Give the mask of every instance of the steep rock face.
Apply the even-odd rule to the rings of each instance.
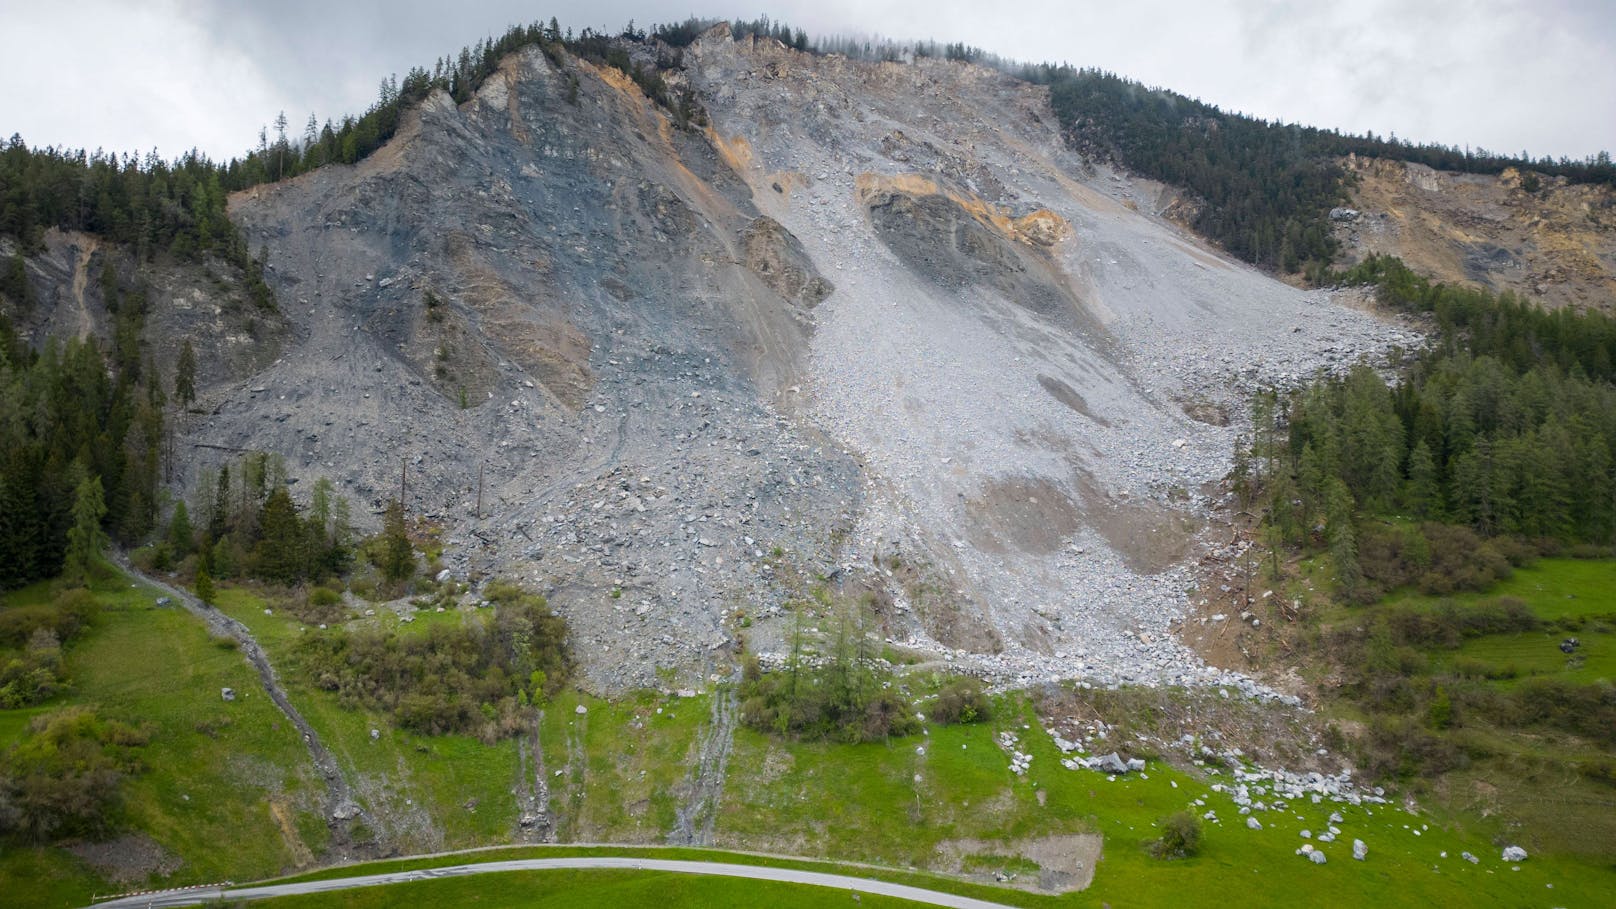
[[[197,382],[201,388],[240,381],[269,365],[288,336],[288,325],[279,312],[258,308],[241,289],[241,275],[236,267],[216,258],[204,262],[142,261],[122,246],[87,234],[52,229],[45,234],[42,249],[25,256],[25,275],[36,301],[26,312],[13,303],[5,312],[24,340],[37,349],[49,339],[95,338],[106,351],[113,341],[114,325],[103,283],[109,269],[121,297],[135,299],[144,294],[145,316],[140,340],[142,361],[156,364],[165,388],[170,388],[175,364],[183,341],[190,339],[197,359]],[[0,258],[7,258],[20,251],[13,240],[0,238]]]
[[[1393,254],[1421,273],[1449,283],[1470,284],[1498,292],[1509,291],[1549,306],[1608,308],[1616,297],[1616,192],[1609,187],[1567,184],[1556,178],[1539,178],[1537,191],[1528,191],[1524,175],[1512,168],[1497,176],[1439,172],[1415,163],[1350,158],[1344,164],[1357,178],[1352,202],[1360,217],[1338,224],[1334,230],[1345,246],[1347,262],[1355,262],[1372,253]]]
[[[1043,91],[985,69],[936,61],[875,65],[795,54],[772,42],[733,42],[721,27],[688,49],[680,79],[697,90],[713,124],[706,134],[678,131],[618,71],[517,53],[466,105],[431,97],[384,150],[355,167],[331,167],[233,199],[232,212],[254,248],[264,245],[298,341],[266,372],[209,398],[218,416],[193,432],[214,444],[281,451],[295,476],[332,475],[361,506],[378,509],[402,487],[410,509],[445,525],[446,564],[461,577],[501,570],[537,584],[570,619],[589,683],[602,688],[654,682],[657,668],[711,673],[743,623],[757,648],[781,647],[786,603],[821,583],[868,593],[886,637],[952,655],[986,673],[1194,679],[1202,672],[1164,634],[1184,599],[1183,562],[1200,544],[1208,484],[1225,473],[1234,428],[1203,421],[1241,385],[1290,380],[1413,336],[1235,265],[1140,210],[1141,191],[1064,150]]]
[[[622,75],[569,60],[564,73],[536,50],[513,56],[472,101],[457,108],[440,94],[414,113],[388,148],[353,168],[329,168],[234,199],[232,211],[254,244],[266,244],[303,343],[270,370],[221,398],[221,417],[202,432],[228,446],[282,451],[296,474],[335,476],[362,507],[375,511],[403,487],[410,510],[447,524],[448,560],[458,575],[504,571],[545,590],[572,622],[590,679],[602,687],[655,682],[655,666],[699,668],[729,641],[734,610],[777,607],[784,591],[770,580],[765,551],[781,544],[811,563],[828,561],[830,530],[857,509],[856,469],[849,458],[787,419],[803,368],[810,307],[830,291],[790,235],[761,217],[742,184],[700,135],[676,131]],[[483,516],[475,514],[479,470],[484,474]]]

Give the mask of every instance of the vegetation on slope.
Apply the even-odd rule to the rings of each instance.
[[[1531,159],[1432,145],[1418,145],[1373,135],[1357,136],[1319,128],[1277,123],[1229,112],[1170,91],[1150,88],[1108,72],[1047,66],[1023,68],[1023,77],[1051,85],[1051,104],[1070,140],[1086,153],[1117,161],[1133,171],[1188,190],[1204,203],[1194,218],[1194,228],[1246,261],[1287,272],[1309,271],[1315,276],[1331,262],[1337,250],[1328,219],[1330,209],[1345,202],[1348,176],[1335,161],[1350,154],[1422,163],[1443,170],[1495,174],[1510,166],[1579,182],[1616,184],[1616,167],[1606,153],[1584,161]]]
[[[1339,280],[1376,283],[1386,304],[1435,314],[1439,327],[1438,344],[1415,355],[1402,382],[1393,388],[1375,371],[1362,365],[1343,377],[1321,377],[1293,395],[1259,401],[1254,418],[1256,436],[1249,459],[1237,465],[1235,482],[1247,500],[1257,496],[1274,544],[1328,549],[1346,596],[1364,603],[1395,587],[1420,581],[1447,529],[1428,530],[1418,522],[1458,525],[1490,539],[1512,536],[1561,544],[1609,544],[1616,534],[1616,387],[1611,384],[1616,322],[1603,314],[1546,313],[1512,299],[1425,282],[1394,261],[1374,257]],[[1471,556],[1506,563],[1510,544],[1470,547]],[[1508,571],[1477,566],[1481,587]],[[1389,526],[1377,519],[1407,515],[1417,523]]]
[[[59,685],[46,700],[29,707],[0,710],[0,812],[13,822],[0,836],[0,880],[7,881],[7,905],[84,905],[90,895],[173,878],[196,882],[281,873],[326,845],[327,829],[320,812],[319,778],[295,729],[261,691],[256,674],[233,645],[214,640],[200,622],[179,608],[158,606],[156,593],[113,571],[76,593],[55,593],[44,582],[3,595],[0,617],[26,616],[29,625],[50,619],[50,627],[78,626],[60,652]],[[95,864],[97,852],[82,846],[108,837],[140,848],[110,847],[102,854],[125,857],[119,868]],[[84,599],[93,601],[93,619],[81,620]],[[0,642],[0,665],[17,653]],[[224,701],[219,692],[233,688],[237,700]],[[31,802],[18,800],[18,792],[33,793]]]
[[[453,624],[431,623],[418,635],[367,627],[350,632],[339,627],[309,632],[298,641],[295,651],[299,668],[322,689],[335,692],[341,705],[388,713],[399,727],[428,735],[475,734],[489,742],[521,731],[531,723],[529,711],[560,690],[570,673],[565,622],[551,612],[544,599],[508,583],[490,584],[483,595],[492,605],[492,617]]]
[[[1559,811],[1605,831],[1597,811],[1616,775],[1616,668],[1609,656],[1616,616],[1608,591],[1616,581],[1610,562],[1552,561],[1527,569],[1543,555],[1609,556],[1616,532],[1616,386],[1612,384],[1616,321],[1597,313],[1543,312],[1515,299],[1427,282],[1395,260],[1376,257],[1330,281],[1374,284],[1385,305],[1426,316],[1438,326],[1434,345],[1411,355],[1396,386],[1365,365],[1344,376],[1322,376],[1293,394],[1261,398],[1254,410],[1255,440],[1233,475],[1240,498],[1260,514],[1276,586],[1289,584],[1301,603],[1304,576],[1286,581],[1287,551],[1326,575],[1333,597],[1284,614],[1287,661],[1315,672],[1334,713],[1352,719],[1359,766],[1376,777],[1414,783],[1449,801],[1471,780],[1509,775],[1488,808],[1568,852],[1588,852],[1587,842],[1562,836],[1533,804],[1552,794]],[[1591,583],[1569,590],[1561,577],[1587,577]]]
[[[7,337],[0,353],[0,590],[59,575],[65,568],[82,576],[85,553],[104,529],[126,544],[141,540],[155,526],[163,452],[165,395],[153,370],[142,372],[138,359],[108,359],[94,341],[49,342],[37,355]],[[72,558],[75,527],[79,534],[77,566]],[[122,306],[139,307],[137,300],[126,299]]]

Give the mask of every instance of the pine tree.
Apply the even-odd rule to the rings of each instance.
[[[289,494],[283,486],[278,486],[269,495],[263,508],[260,524],[260,538],[254,553],[257,575],[265,579],[290,584],[302,579],[308,572],[308,557],[304,528]]]
[[[415,570],[415,558],[407,533],[402,505],[396,500],[390,503],[384,516],[383,535],[383,549],[380,567],[387,580],[397,582],[409,578]]]
[[[1431,518],[1440,512],[1440,489],[1435,462],[1429,447],[1422,438],[1409,455],[1408,475],[1404,497],[1408,508],[1418,518]]]
[[[1344,593],[1351,597],[1357,595],[1362,577],[1357,555],[1356,538],[1352,521],[1355,504],[1346,484],[1336,477],[1327,482],[1325,506],[1326,524],[1326,538],[1331,559],[1336,569],[1337,579]]]
[[[76,489],[72,514],[73,524],[67,533],[68,544],[63,574],[70,585],[86,586],[93,567],[108,539],[101,526],[107,512],[101,480],[97,474],[80,481]]]
[[[197,598],[206,604],[212,604],[215,597],[215,587],[206,563],[204,562],[198,567],[194,583],[194,591]]]
[[[176,503],[169,527],[168,541],[175,559],[182,559],[190,553],[194,547],[194,532],[189,520],[187,507],[183,500]]]

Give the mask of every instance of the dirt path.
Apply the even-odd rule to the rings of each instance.
[[[691,773],[686,785],[687,796],[676,812],[676,822],[666,841],[671,845],[711,845],[725,779],[728,758],[732,748],[738,707],[736,685],[726,683],[713,692],[711,722],[704,727],[698,741],[696,759],[692,762]]]
[[[113,554],[112,559],[124,572],[169,596],[204,622],[212,633],[235,640],[244,656],[257,672],[264,690],[301,735],[314,765],[323,779],[327,792],[325,811],[334,832],[343,833],[350,822],[357,818],[370,821],[356,801],[336,759],[321,741],[318,734],[292,704],[279,682],[266,654],[245,625],[202,602],[186,591],[168,584],[133,567],[123,554]]]

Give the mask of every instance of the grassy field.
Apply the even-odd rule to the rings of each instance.
[[[1515,842],[1607,870],[1616,856],[1616,790],[1583,771],[1608,765],[1614,756],[1596,745],[1550,726],[1498,727],[1484,714],[1468,713],[1446,734],[1464,755],[1458,766],[1437,777],[1410,779],[1408,787],[1430,811],[1448,824],[1494,842]],[[1534,631],[1491,634],[1464,639],[1455,647],[1435,645],[1417,648],[1426,666],[1410,677],[1419,685],[1427,676],[1447,684],[1506,693],[1536,679],[1584,686],[1616,680],[1616,560],[1541,559],[1487,590],[1438,598],[1405,591],[1368,607],[1330,606],[1317,613],[1318,624],[1340,627],[1365,626],[1379,616],[1410,610],[1434,610],[1446,601],[1462,609],[1508,597],[1517,599],[1551,627]],[[1325,705],[1324,712],[1348,724],[1368,721],[1370,713],[1347,697]],[[1581,646],[1569,657],[1558,646],[1566,637],[1578,637]],[[1327,660],[1316,660],[1315,673],[1334,671]]]
[[[709,716],[710,695],[682,699],[645,691],[613,703],[569,691],[561,694],[545,708],[542,737],[557,834],[562,841],[640,843],[661,843],[672,830],[697,735]]]
[[[317,688],[298,672],[293,647],[305,625],[261,592],[246,588],[222,588],[217,598],[219,608],[247,626],[264,647],[290,697],[348,773],[358,799],[383,822],[383,829],[374,832],[399,851],[418,852],[507,842],[516,830],[518,807],[512,791],[519,781],[516,742],[508,740],[489,745],[469,736],[420,736],[394,728],[388,717],[368,711],[343,708],[333,694]],[[397,616],[381,610],[377,616],[364,621],[398,625]]]
[[[1151,764],[1145,775],[1111,779],[1095,772],[1067,770],[1024,696],[1000,697],[988,724],[928,728],[926,734],[868,746],[783,741],[741,728],[736,735],[715,832],[719,846],[879,865],[856,872],[1025,906],[1317,904],[1323,894],[1342,904],[1601,905],[1616,886],[1609,863],[1581,857],[1568,838],[1519,836],[1537,825],[1554,825],[1558,781],[1550,768],[1522,763],[1502,797],[1488,780],[1454,774],[1432,813],[1304,802],[1258,814],[1264,829],[1250,830],[1212,771]],[[236,651],[210,640],[199,622],[179,610],[154,608],[152,594],[124,582],[97,591],[109,606],[98,628],[70,652],[75,692],[61,703],[97,703],[112,715],[145,718],[155,731],[147,752],[152,771],[129,786],[129,817],[184,865],[160,884],[256,879],[296,867],[305,849],[318,854],[326,836],[304,750]],[[348,709],[298,676],[292,652],[302,625],[263,593],[234,588],[221,591],[219,606],[251,627],[274,661],[294,700],[343,764],[390,846],[406,853],[508,843],[516,833],[521,762],[516,742],[413,735],[394,729],[386,717]],[[540,731],[557,832],[565,842],[660,843],[672,827],[693,753],[711,711],[711,693],[687,699],[648,691],[609,702],[566,691],[546,705]],[[387,905],[408,901],[499,906],[588,905],[596,896],[615,905],[831,905],[850,901],[843,892],[657,874],[546,872],[438,882],[283,901],[288,905]],[[1059,897],[933,875],[948,864],[939,850],[949,841],[977,840],[977,870],[1030,869],[1015,845],[1049,835],[1099,833],[1104,844],[1089,890]],[[83,862],[62,850],[10,849],[0,856],[7,905],[70,905],[109,888]],[[1183,809],[1217,812],[1199,857],[1165,862],[1148,854],[1160,818]],[[1296,856],[1301,830],[1322,831],[1334,809],[1346,818],[1323,867]],[[1561,577],[1551,564],[1533,594],[1598,604],[1597,583]],[[817,867],[811,862],[699,850],[655,850],[657,855]],[[488,859],[533,854],[624,854],[626,848],[526,847],[478,853]],[[1025,775],[1014,774],[996,736],[1007,731],[1033,760]],[[0,745],[21,736],[35,710],[0,712]],[[1499,844],[1518,840],[1534,853],[1518,870],[1499,861]],[[366,867],[423,867],[469,860],[450,856]],[[1367,863],[1350,859],[1353,837],[1370,844]],[[244,695],[229,705],[218,699],[224,685]],[[1530,794],[1529,806],[1507,801],[1517,792]],[[1590,664],[1605,659],[1584,639]]]
[[[1548,632],[1540,631],[1482,637],[1465,642],[1444,662],[1453,666],[1484,667],[1502,682],[1511,682],[1532,677],[1550,677],[1578,684],[1616,680],[1616,633],[1583,630],[1570,635],[1577,638],[1580,646],[1568,656],[1559,646],[1569,635],[1564,632]]]
[[[1003,840],[1046,834],[1090,832],[1087,813],[1068,788],[1045,788],[1042,806],[1035,786],[1019,785],[1008,769],[1008,759],[984,725],[929,728],[927,735],[865,745],[807,742],[787,743],[747,729],[739,730],[718,827],[719,845],[793,854],[832,856],[906,867],[929,867],[938,842],[960,838]],[[1018,701],[1004,701],[999,709],[1012,717],[999,725],[1027,737],[1049,739],[1040,729],[1031,734],[1019,727],[1033,720]]]
[[[1565,617],[1581,617],[1616,616],[1616,561],[1546,558],[1528,566],[1515,569],[1510,577],[1484,592],[1459,593],[1440,598],[1409,591],[1397,593],[1385,600],[1386,605],[1432,606],[1444,599],[1463,604],[1501,597],[1512,597],[1525,601],[1539,617],[1550,621]]]
[[[1552,628],[1541,631],[1491,635],[1465,641],[1457,650],[1436,653],[1437,661],[1443,668],[1467,666],[1472,672],[1485,671],[1501,685],[1510,685],[1529,677],[1545,677],[1580,684],[1616,679],[1616,562],[1603,560],[1545,559],[1528,567],[1516,569],[1512,576],[1484,593],[1458,594],[1445,599],[1462,606],[1505,597],[1521,600],[1543,621],[1582,624],[1581,629]],[[1444,599],[1405,593],[1388,600],[1386,605],[1431,608]],[[1569,656],[1558,647],[1568,637],[1577,637],[1581,646]]]
[[[91,892],[157,884],[257,877],[293,869],[324,848],[326,828],[320,817],[320,788],[298,735],[260,689],[257,678],[234,647],[212,640],[202,625],[181,609],[155,607],[156,592],[121,579],[98,584],[93,590],[104,607],[96,628],[68,650],[64,664],[72,684],[71,693],[29,710],[0,712],[0,748],[18,741],[32,716],[69,704],[95,704],[105,715],[145,724],[152,734],[141,755],[149,770],[125,782],[124,799],[129,826],[143,832],[178,867],[170,875],[138,876],[128,884],[105,883],[84,863],[63,850],[8,849],[0,859],[0,878],[33,882],[26,892],[38,895],[37,905],[81,904]],[[7,605],[47,599],[49,590],[43,584],[7,595]],[[222,701],[223,687],[236,689],[237,701]]]

